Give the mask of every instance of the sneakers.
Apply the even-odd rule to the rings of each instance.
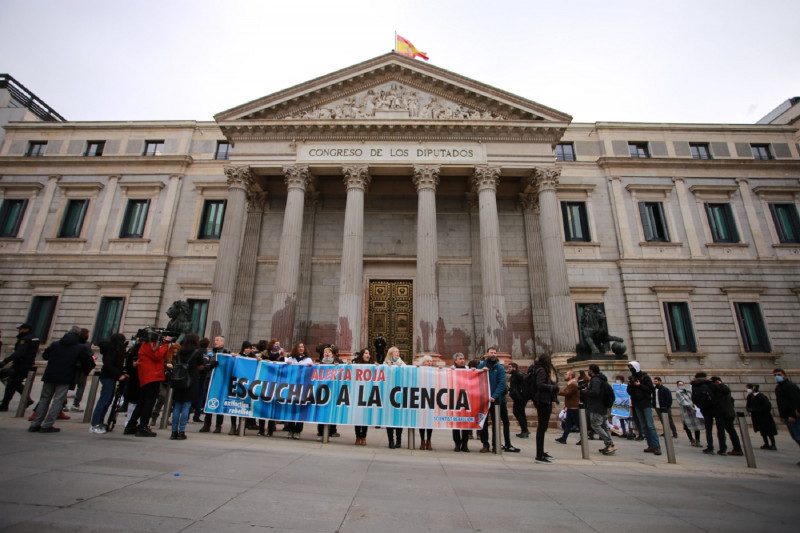
[[[611,446],[606,446],[606,447],[599,450],[599,452],[605,455],[612,455],[615,453],[616,449],[617,448],[613,445],[609,445]]]
[[[536,463],[547,464],[553,464],[553,461],[549,458],[545,456],[541,456],[543,457],[536,457],[535,460]]]
[[[561,444],[567,444],[567,443],[566,439],[556,438],[555,441]]]
[[[184,431],[182,431],[178,433],[178,440],[186,440],[187,438],[187,437]]]
[[[138,428],[136,431],[135,436],[138,437],[156,437],[157,435],[155,432],[151,431],[149,426],[144,426],[146,427]]]
[[[92,425],[89,429],[90,434],[91,433],[98,434],[102,434],[106,433],[106,428],[102,425]]]
[[[337,432],[332,433],[334,434],[329,435],[329,437],[333,438],[342,436]],[[270,435],[271,437],[271,434]]]
[[[81,405],[73,405],[68,409],[72,412],[81,412],[85,411],[79,406]]]
[[[702,450],[702,453],[712,455],[710,454],[714,454],[714,450],[711,448],[706,448]]]
[[[30,426],[28,429],[29,432],[38,432],[41,430],[41,426]]]
[[[45,428],[43,427],[38,431],[41,433],[51,433],[60,432],[60,428],[53,427],[49,427]]]
[[[744,455],[742,451],[740,450],[735,449],[729,452],[728,451],[728,455],[735,456],[742,456]]]
[[[63,420],[67,420],[71,418],[70,416],[65,413],[66,412],[60,411],[57,418]]]
[[[526,431],[525,431],[515,435],[519,438],[529,438],[530,433]]]
[[[137,432],[137,428],[135,427],[130,427],[126,426],[123,432],[123,435],[135,435]]]
[[[517,448],[512,445],[502,446],[503,451],[508,452],[515,453],[519,453],[520,451],[521,450]]]
[[[727,451],[723,450],[720,450],[716,453],[721,456],[725,456],[728,455]]]

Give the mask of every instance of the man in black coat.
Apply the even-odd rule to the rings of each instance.
[[[673,402],[671,390],[664,386],[660,377],[655,377],[653,380],[655,388],[654,395],[654,405],[658,413],[663,413],[667,414],[669,424],[672,434],[672,438],[674,439],[678,438],[677,431],[672,415],[671,408]],[[666,433],[666,428],[664,428],[664,433]]]
[[[645,435],[648,445],[644,452],[657,455],[661,455],[660,443],[654,423],[652,414],[654,385],[652,380],[647,373],[641,370],[640,364],[636,361],[629,361],[628,366],[631,374],[629,378],[629,383],[627,389],[635,416],[639,421],[641,428]]]
[[[800,388],[790,380],[783,369],[777,368],[773,371],[777,384],[776,389],[776,401],[781,422],[785,423],[790,434],[795,441],[800,445]]]
[[[61,430],[52,426],[64,404],[69,387],[74,381],[76,367],[89,365],[92,358],[91,352],[85,344],[81,343],[79,335],[80,329],[74,327],[59,340],[51,344],[43,353],[43,359],[48,361],[42,380],[42,390],[40,400],[29,428],[30,432],[53,433]]]
[[[0,363],[0,368],[11,362],[13,372],[7,383],[2,403],[0,403],[0,411],[8,411],[9,404],[15,392],[17,392],[21,395],[23,391],[23,385],[28,373],[33,367],[35,362],[35,358],[39,348],[40,341],[32,332],[32,326],[28,323],[23,323],[17,326],[18,331],[17,340],[13,353]],[[33,401],[27,398],[20,401],[27,401],[29,406]]]

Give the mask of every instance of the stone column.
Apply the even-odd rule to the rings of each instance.
[[[698,233],[695,226],[691,208],[688,198],[687,187],[683,178],[677,177],[672,179],[675,184],[676,192],[678,199],[683,223],[687,237],[687,241],[692,259],[704,257],[698,237]]]
[[[158,233],[155,237],[155,242],[152,250],[155,252],[168,254],[170,242],[174,225],[178,201],[178,191],[183,175],[171,175],[169,181],[159,228]]]
[[[310,180],[310,174],[307,166],[292,166],[284,168],[285,180],[288,191],[281,238],[278,263],[275,278],[275,291],[273,299],[271,336],[280,340],[283,345],[288,347],[292,344],[296,314],[297,292],[300,268],[300,260],[302,229],[306,189]]]
[[[232,315],[228,337],[228,346],[234,348],[246,339],[252,342],[258,341],[248,337],[251,316],[259,246],[263,217],[264,207],[268,193],[258,190],[249,190],[247,196],[247,213],[234,295]]]
[[[764,237],[759,220],[757,209],[753,202],[748,179],[740,178],[737,181],[748,222],[759,259],[767,259],[772,258],[771,250]]]
[[[247,190],[253,186],[254,178],[249,166],[231,167],[224,168],[229,189],[212,286],[208,315],[211,323],[210,336],[228,335],[234,293],[242,245],[243,229],[246,207]]]
[[[343,181],[347,191],[340,273],[338,320],[336,336],[336,343],[340,350],[340,357],[348,358],[360,347],[361,337],[363,294],[363,249],[364,227],[364,196],[371,179],[367,166],[351,166],[342,168],[344,176]]]
[[[563,248],[563,241],[560,230],[561,224],[561,215],[556,190],[561,170],[553,168],[536,168],[532,177],[534,186],[538,190],[541,236],[546,275],[547,297],[547,307],[550,317],[552,348],[554,354],[569,352],[574,352],[577,341],[565,258]]]
[[[111,175],[108,179],[103,201],[94,230],[88,253],[96,253],[100,252],[105,234],[105,230],[108,226],[109,217],[112,205],[115,200],[115,196],[118,182],[121,176],[117,175]]]
[[[508,357],[511,345],[506,322],[507,313],[503,285],[503,269],[501,253],[499,223],[496,200],[496,190],[500,177],[500,168],[480,166],[474,169],[473,178],[473,185],[478,195],[479,208],[481,263],[482,301],[485,348],[496,346],[499,355]]]
[[[439,321],[438,280],[438,258],[436,208],[436,188],[439,182],[440,167],[436,166],[415,166],[413,180],[418,194],[416,279],[414,291],[415,356],[431,355],[438,359],[440,347],[437,342],[437,328]]]
[[[551,331],[547,303],[547,280],[544,253],[542,246],[538,196],[530,193],[522,193],[519,200],[523,210],[531,302],[531,313],[534,333],[533,346],[533,352],[534,358],[540,354],[552,351]]]

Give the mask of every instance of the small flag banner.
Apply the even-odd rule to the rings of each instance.
[[[396,35],[396,52],[409,57],[414,58],[419,57],[427,61],[429,60],[428,56],[424,52],[420,52],[411,42],[404,38],[399,35]]]
[[[489,375],[483,371],[443,369],[433,367],[366,365],[293,365],[218,354],[219,365],[213,370],[204,412],[263,419],[331,424],[442,429],[478,429],[483,426],[489,407]]]

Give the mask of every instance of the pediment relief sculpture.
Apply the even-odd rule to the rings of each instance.
[[[282,117],[287,119],[336,120],[379,118],[380,119],[419,119],[442,120],[502,120],[506,118],[488,109],[480,109],[452,101],[408,87],[402,83],[390,82],[326,104],[314,106]]]

